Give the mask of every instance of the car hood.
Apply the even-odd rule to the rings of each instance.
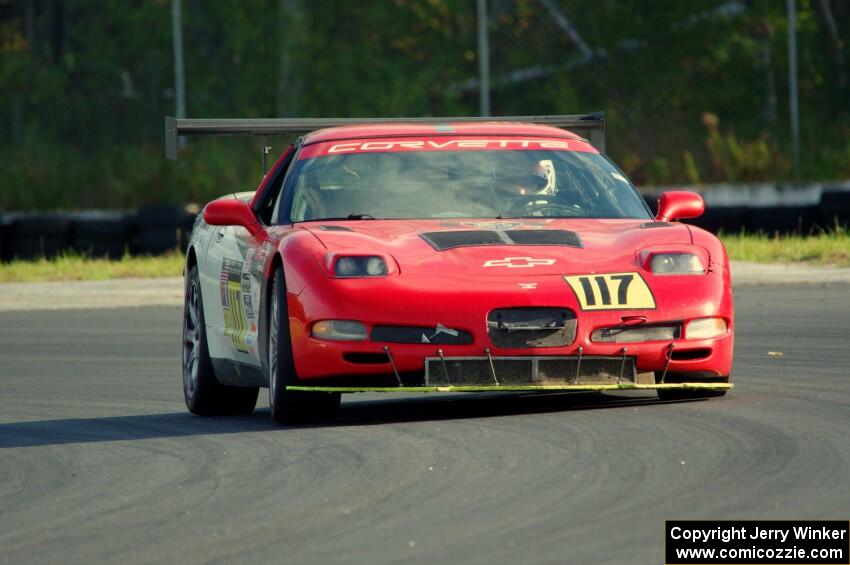
[[[580,219],[559,219],[519,220],[378,220],[319,222],[307,222],[298,225],[317,237],[330,253],[372,253],[390,255],[396,262],[402,275],[412,275],[428,278],[438,276],[516,276],[521,277],[635,270],[637,266],[637,252],[644,248],[667,245],[680,247],[692,243],[690,231],[683,224],[634,220]]]

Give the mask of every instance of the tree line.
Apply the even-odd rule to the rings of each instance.
[[[486,26],[490,48],[492,115],[554,114],[604,110],[609,121],[608,152],[639,185],[791,179],[788,118],[787,3],[777,0],[634,0],[489,0]],[[222,193],[255,188],[261,174],[259,142],[236,139],[190,140],[177,163],[163,159],[163,115],[175,113],[171,0],[1,0],[0,5],[0,144],[0,210],[103,207],[130,208],[152,201],[201,202]],[[188,117],[338,117],[475,115],[479,112],[476,2],[472,0],[181,0]],[[845,36],[850,27],[850,3],[839,0],[796,0],[801,130],[801,175],[804,180],[832,180],[850,177],[850,53]],[[276,138],[276,149],[288,142]]]

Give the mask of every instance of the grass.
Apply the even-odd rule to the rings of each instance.
[[[17,260],[0,264],[0,283],[15,282],[94,280],[146,277],[170,277],[181,276],[185,257],[181,252],[176,251],[167,255],[154,257],[137,257],[126,255],[117,260],[89,257],[78,254],[67,254],[51,259],[40,259],[32,261]],[[831,231],[808,236],[770,236],[762,234],[720,234],[732,260],[772,263],[799,262],[822,265],[850,266],[850,232],[837,228]]]
[[[178,251],[166,255],[153,257],[125,255],[119,259],[95,258],[73,253],[65,254],[52,259],[16,260],[6,263],[0,263],[0,283],[11,282],[67,281],[86,280],[104,280],[124,278],[155,277],[170,277],[181,276],[184,263],[184,255]]]
[[[830,231],[808,236],[789,235],[785,236],[770,236],[762,234],[720,234],[731,260],[748,261],[766,263],[782,263],[797,262],[821,265],[850,266],[850,231],[840,228],[836,228]]]

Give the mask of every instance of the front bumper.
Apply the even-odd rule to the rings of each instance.
[[[484,278],[452,284],[406,280],[403,276],[380,280],[337,280],[309,284],[299,295],[289,295],[290,326],[296,370],[303,385],[330,385],[360,390],[366,376],[381,375],[388,377],[379,384],[396,385],[395,373],[401,374],[406,390],[436,391],[448,387],[453,391],[464,384],[427,385],[423,377],[427,358],[440,357],[545,357],[572,356],[625,358],[634,363],[636,373],[669,372],[669,384],[686,389],[685,385],[723,387],[705,380],[722,380],[731,374],[734,342],[732,296],[725,278],[717,273],[699,277],[646,277],[658,304],[654,310],[629,310],[583,311],[561,276],[534,276],[535,290],[529,293],[510,279]],[[487,331],[488,312],[504,307],[565,307],[577,312],[577,325],[574,339],[567,346],[514,349],[501,349],[493,344]],[[310,323],[324,319],[359,320],[370,328],[379,324],[396,325],[443,326],[471,333],[472,342],[467,344],[438,345],[425,343],[339,342],[316,339],[310,336]],[[590,340],[594,329],[619,325],[626,316],[645,316],[647,324],[682,323],[692,319],[714,316],[725,318],[729,329],[725,334],[709,339],[685,339],[632,343],[601,343]],[[550,390],[553,385],[560,390],[609,390],[625,388],[655,388],[653,383],[623,382],[622,378],[619,384],[563,382],[557,385],[529,383],[519,390]],[[471,383],[475,390],[492,390],[495,384]],[[393,362],[381,358],[388,350]],[[371,386],[369,390],[387,388]]]
[[[424,380],[415,379],[411,382],[409,374],[403,377],[395,371],[396,386],[377,386],[366,384],[356,384],[357,378],[350,384],[295,385],[286,387],[292,390],[319,392],[484,392],[510,391],[594,391],[667,389],[690,390],[726,390],[733,386],[726,380],[714,380],[698,382],[664,382],[665,372],[657,383],[655,373],[636,373],[634,359],[626,358],[540,356],[536,357],[443,357],[425,359]]]

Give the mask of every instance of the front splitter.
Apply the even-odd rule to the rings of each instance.
[[[641,384],[625,383],[615,384],[569,384],[547,385],[508,385],[498,386],[494,385],[476,386],[407,386],[385,387],[361,387],[303,386],[299,385],[287,386],[286,390],[310,392],[332,392],[347,393],[370,392],[384,392],[388,393],[411,392],[427,393],[436,392],[483,392],[558,391],[583,391],[644,390],[670,389],[679,390],[728,390],[734,386],[730,383],[707,383],[701,382]]]

